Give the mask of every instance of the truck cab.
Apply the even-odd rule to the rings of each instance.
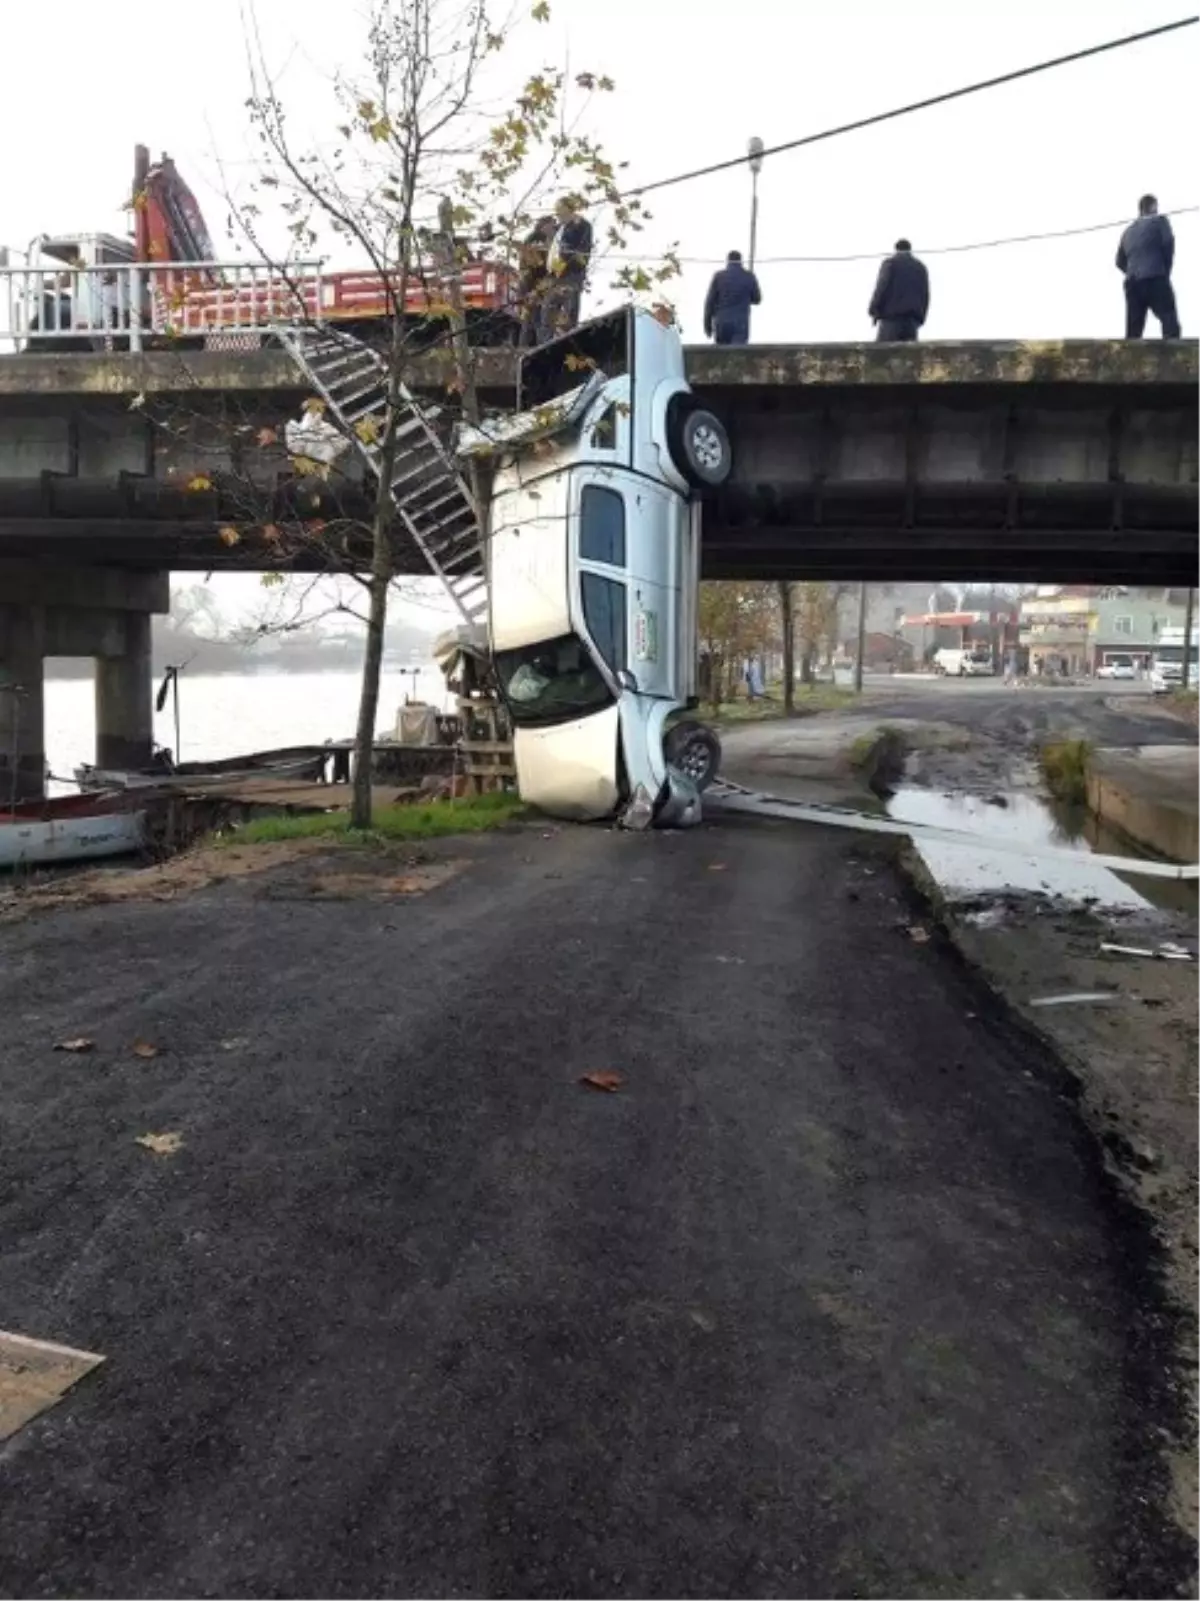
[[[129,323],[130,276],[115,269],[135,260],[134,240],[104,233],[37,236],[28,247],[25,273],[27,330],[30,350],[42,348],[38,340],[53,341],[53,348],[64,349],[63,338],[78,338],[87,349],[94,341]]]
[[[680,715],[695,704],[701,493],[722,483],[732,467],[728,435],[718,419],[698,404],[687,383],[679,334],[641,309],[625,308],[525,355],[520,364],[517,414],[459,434],[459,456],[488,459],[495,466],[486,539],[490,639],[497,679],[511,717],[518,784],[523,797],[550,814],[584,821],[618,816],[630,824],[677,824],[699,820],[699,793],[716,776],[720,746],[712,731]]]
[[[1182,687],[1185,646],[1188,637],[1185,627],[1169,624],[1161,630],[1152,660],[1150,678],[1152,692],[1157,695],[1170,693]],[[1187,652],[1189,660],[1189,683],[1194,686],[1200,661],[1200,629],[1194,628],[1191,633],[1190,648]]]

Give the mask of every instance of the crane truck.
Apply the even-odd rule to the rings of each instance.
[[[375,343],[391,317],[391,302],[382,273],[372,270],[324,271],[317,261],[274,267],[255,262],[220,263],[199,204],[169,156],[152,163],[146,146],[135,147],[131,235],[100,232],[46,234],[34,239],[24,253],[0,252],[0,335],[25,350],[117,348],[156,334],[217,346],[267,332],[273,323],[309,320],[335,325]],[[477,323],[476,343],[512,343],[519,328],[516,269],[505,262],[471,254],[461,268],[461,293],[466,316]],[[405,315],[428,321],[445,297],[435,263],[424,259],[406,286]]]

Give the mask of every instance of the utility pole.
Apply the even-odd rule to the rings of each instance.
[[[748,141],[749,163],[752,180],[752,189],[750,223],[750,238],[748,260],[748,269],[753,272],[755,266],[757,243],[758,209],[758,179],[762,168],[764,145],[760,137],[754,136]]]
[[[1181,674],[1182,689],[1186,690],[1190,687],[1193,661],[1192,638],[1195,614],[1195,588],[1189,587],[1187,594]]]
[[[854,690],[861,694],[863,687],[863,661],[865,650],[866,628],[868,597],[868,586],[864,581],[859,587],[859,596],[857,630],[857,639],[854,674]]]

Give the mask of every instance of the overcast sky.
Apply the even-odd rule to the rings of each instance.
[[[1118,336],[1124,319],[1121,282],[1112,262],[1120,227],[1078,238],[940,256],[934,248],[1130,218],[1142,191],[1156,191],[1164,210],[1200,203],[1193,153],[1199,28],[1192,29],[767,161],[762,175],[759,253],[764,302],[752,328],[756,342],[870,338],[866,309],[879,257],[904,233],[926,257],[933,276],[929,339]],[[522,23],[508,59],[513,74],[541,61],[611,74],[617,91],[598,105],[591,127],[615,158],[629,160],[628,182],[650,181],[741,152],[751,134],[779,142],[1187,14],[1183,0],[948,0],[943,4],[870,0],[552,0],[551,24]],[[22,248],[40,231],[123,230],[135,142],[170,153],[196,192],[215,236],[223,233],[222,175],[237,185],[251,173],[240,0],[209,0],[197,11],[164,10],[159,0],[127,0],[114,11],[98,11],[93,0],[59,0],[53,8],[54,55],[9,72],[0,104],[0,147],[7,151],[0,205],[0,243]],[[299,118],[337,66],[354,67],[356,0],[256,0],[263,40]],[[683,257],[712,260],[748,243],[749,177],[742,171],[680,185],[655,196],[648,254],[678,240]],[[1177,291],[1185,334],[1196,329],[1200,229],[1191,215],[1178,218]],[[686,338],[699,339],[701,305],[711,265],[690,265],[677,297]],[[783,264],[776,256],[860,254],[871,259],[842,264]]]

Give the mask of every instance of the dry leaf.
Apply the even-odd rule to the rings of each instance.
[[[191,492],[203,492],[212,490],[213,486],[211,478],[203,474],[197,474],[188,480],[186,488]]]
[[[151,1059],[159,1055],[159,1047],[152,1042],[144,1039],[139,1039],[134,1041],[132,1048],[134,1055],[144,1059]]]
[[[380,429],[378,420],[373,414],[368,414],[360,419],[354,426],[354,430],[360,441],[367,445],[374,444],[379,437]]]
[[[910,937],[914,942],[923,944],[928,942],[930,938],[929,932],[923,927],[918,925],[912,925],[907,930]]]
[[[611,1093],[618,1091],[624,1084],[623,1075],[609,1071],[598,1071],[583,1075],[580,1080],[581,1084],[594,1089]]]
[[[282,538],[281,530],[274,524],[263,525],[262,532],[262,536],[265,541],[271,544],[277,544]]]
[[[278,442],[278,435],[275,429],[268,427],[261,427],[257,433],[257,442],[260,447],[265,448]]]
[[[136,1143],[157,1155],[164,1156],[174,1154],[179,1150],[182,1144],[182,1135],[178,1132],[164,1132],[162,1133],[149,1133],[136,1137]]]
[[[222,542],[228,547],[232,547],[239,543],[241,536],[238,530],[231,526],[227,525],[221,527],[218,531],[218,536]]]
[[[323,399],[316,397],[310,397],[304,401],[303,409],[307,415],[321,416],[326,410],[326,403]]]
[[[93,1048],[94,1042],[91,1038],[83,1037],[76,1037],[56,1043],[53,1049],[73,1053],[81,1053],[89,1051]]]

